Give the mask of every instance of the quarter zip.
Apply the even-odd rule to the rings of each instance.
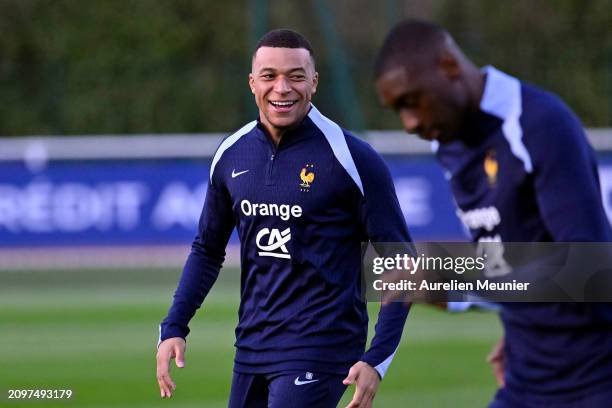
[[[268,159],[266,160],[265,181],[265,186],[272,186],[276,184],[276,169],[279,155],[283,149],[294,144],[304,137],[302,133],[305,129],[301,129],[304,125],[302,122],[297,129],[288,130],[289,134],[285,134],[279,141],[278,145],[275,145],[265,128],[260,125],[259,128],[269,147],[268,150]],[[296,141],[296,137],[300,138]]]
[[[276,180],[275,179],[275,164],[278,158],[279,152],[280,154],[280,149],[284,143],[283,142],[284,138],[281,138],[278,145],[274,145],[274,144],[269,138],[268,140],[270,148],[270,158],[267,163],[266,182],[265,184],[268,186],[275,185]]]
[[[266,174],[266,182],[265,184],[269,186],[275,184],[274,181],[273,172],[274,168],[275,160],[277,156],[277,150],[273,145],[271,155],[267,165],[268,169],[267,173]]]

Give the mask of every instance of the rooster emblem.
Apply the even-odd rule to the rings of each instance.
[[[300,179],[301,181],[300,186],[302,187],[301,191],[309,191],[310,188],[315,178],[315,174],[313,170],[314,165],[310,164],[308,164],[301,170],[300,175]]]
[[[496,183],[499,166],[495,156],[495,151],[490,149],[487,153],[484,163],[484,170],[487,176],[488,180],[490,186],[494,186]]]

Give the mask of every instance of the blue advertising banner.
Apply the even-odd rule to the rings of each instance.
[[[0,162],[0,247],[144,245],[189,244],[194,237],[207,186],[210,161],[169,160],[97,161],[51,161],[42,169],[29,170],[22,162]],[[455,213],[455,207],[442,171],[432,156],[387,157],[402,210],[415,240],[465,240],[464,230]],[[600,156],[600,169],[603,198],[608,217],[612,220],[612,154]]]
[[[93,161],[89,162],[51,162],[41,171],[32,174],[22,163],[1,164],[0,171],[0,246],[47,246],[149,244],[165,244],[189,242],[193,239],[206,190],[209,164],[200,162],[178,161]]]

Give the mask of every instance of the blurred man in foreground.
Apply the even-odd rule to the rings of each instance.
[[[260,116],[223,141],[213,158],[207,195],[199,224],[199,230],[167,316],[160,327],[160,343],[157,356],[157,377],[162,397],[170,397],[176,386],[169,375],[169,362],[174,357],[178,367],[182,367],[189,322],[216,280],[225,255],[225,249],[232,230],[236,226],[241,243],[241,298],[236,336],[236,352],[229,407],[336,407],[347,385],[357,384],[350,408],[369,407],[399,343],[408,308],[398,303],[382,307],[371,348],[364,352],[368,322],[366,305],[361,296],[361,242],[410,242],[410,237],[400,209],[390,175],[382,159],[367,145],[324,116],[310,103],[318,82],[311,45],[299,34],[288,29],[268,32],[259,42],[253,56],[249,82]]]
[[[393,28],[387,36],[377,58],[375,67],[376,87],[382,103],[397,112],[406,131],[433,142],[437,158],[446,171],[462,220],[468,226],[475,241],[491,242],[609,242],[610,227],[601,203],[596,160],[578,120],[568,107],[556,96],[527,84],[492,67],[478,68],[466,57],[444,29],[426,22],[406,21]],[[500,389],[490,407],[612,407],[612,322],[609,304],[569,303],[505,303],[500,311],[506,336],[495,347],[490,357]]]

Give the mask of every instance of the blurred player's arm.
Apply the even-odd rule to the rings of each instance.
[[[608,220],[602,206],[597,168],[592,149],[589,145],[579,120],[566,106],[560,102],[541,114],[540,133],[533,133],[525,141],[531,162],[537,202],[547,229],[554,242],[606,242],[610,240]],[[505,382],[504,377],[505,362],[504,349],[504,336],[494,346],[487,358],[492,367],[493,373],[499,386],[503,387]]]
[[[184,367],[185,339],[189,332],[188,324],[201,304],[216,280],[225,257],[225,249],[235,223],[228,194],[222,187],[216,187],[213,180],[208,187],[204,206],[199,221],[198,234],[193,243],[192,248],[185,265],[168,314],[160,326],[160,333],[157,357],[157,376],[162,397],[170,397],[175,386],[169,374],[170,359],[175,358],[177,367]]]
[[[580,122],[570,110],[559,102],[559,106],[544,113],[542,119],[541,132],[526,140],[528,150],[532,159],[535,190],[539,207],[548,230],[555,242],[606,242],[610,240],[608,220],[602,205],[597,166],[592,149],[588,143]]]

